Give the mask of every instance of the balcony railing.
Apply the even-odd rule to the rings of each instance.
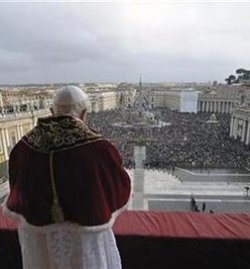
[[[114,231],[116,236],[118,246],[122,259],[123,269],[164,269],[169,268],[173,269],[177,268],[208,269],[214,268],[223,269],[231,269],[235,268],[246,269],[250,268],[250,214],[211,214],[184,212],[167,212],[169,213],[155,212],[129,211],[122,214],[118,219],[114,227]],[[20,249],[15,224],[10,220],[0,214],[0,261],[1,269],[21,269],[22,265]]]

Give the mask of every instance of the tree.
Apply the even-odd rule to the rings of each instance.
[[[236,70],[236,74],[240,74],[245,73],[246,70],[242,68],[240,68]]]
[[[230,84],[234,83],[236,79],[237,78],[233,75],[231,75],[230,74],[229,79],[231,83]]]
[[[238,79],[236,80],[249,80],[250,78],[250,70],[242,69],[244,68],[240,68],[236,70],[236,74],[238,74]]]
[[[230,76],[224,80],[227,82],[228,86],[229,85],[237,83],[242,83],[244,84],[249,83],[250,79],[250,70],[247,70],[243,68],[240,68],[236,70],[236,74],[239,76],[235,77],[237,76],[230,74],[232,75],[228,75]]]
[[[230,75],[229,77],[224,80],[228,83],[228,85],[234,84],[233,83],[235,82],[236,78],[234,75]]]

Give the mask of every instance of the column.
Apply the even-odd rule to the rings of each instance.
[[[224,113],[224,102],[222,102],[221,112]]]
[[[238,126],[238,118],[235,118],[234,122],[233,135],[235,139],[237,138]]]
[[[37,121],[37,117],[34,112],[34,110],[31,111],[32,117],[31,115],[32,121],[32,128],[36,125]]]
[[[244,141],[243,141],[245,145],[247,142],[247,137],[248,127],[249,123],[248,120],[245,119],[245,126],[244,137]]]
[[[23,129],[23,125],[21,124],[20,123],[19,128],[21,136],[21,139],[24,134]]]
[[[210,102],[206,101],[206,112],[209,112],[209,103]]]
[[[212,101],[212,112],[215,112],[215,101]]]
[[[233,135],[234,125],[234,116],[231,117],[230,128],[230,137],[234,136]]]
[[[21,134],[20,125],[18,124],[16,126],[17,138],[18,142],[21,138],[23,136]]]
[[[246,145],[249,145],[250,143],[250,119],[248,119],[247,135],[246,136]]]
[[[7,161],[9,157],[8,152],[7,144],[5,134],[5,130],[3,129],[1,129],[1,138],[2,142],[3,150],[5,161]]]
[[[8,130],[7,128],[4,128],[5,137],[6,141],[7,148],[11,147],[10,146],[10,142]]]
[[[218,102],[218,112],[221,113],[221,102]]]
[[[246,128],[246,122],[244,119],[242,127],[241,139],[241,142],[245,142],[245,138]]]
[[[234,109],[235,105],[235,103],[233,101],[232,104],[231,108]]]
[[[200,101],[198,101],[198,111],[201,111],[202,102]]]

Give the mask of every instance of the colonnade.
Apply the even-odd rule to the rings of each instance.
[[[234,112],[231,118],[230,129],[230,137],[232,137],[235,139],[241,139],[239,140],[247,145],[250,145],[250,109],[249,111],[245,111],[245,113],[239,113],[238,111],[234,111]]]
[[[205,112],[222,113],[230,113],[236,105],[236,103],[232,101],[213,101],[209,100],[211,101],[199,101],[198,104],[198,111]]]
[[[38,117],[42,117],[50,115],[50,111],[48,109],[39,110],[34,112],[26,112],[15,114],[17,113],[7,114],[0,117],[0,163],[8,160],[10,151],[15,144],[22,138],[22,136],[34,127],[37,121]]]

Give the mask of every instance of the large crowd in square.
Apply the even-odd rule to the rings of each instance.
[[[161,120],[165,122],[169,122],[171,126],[163,126],[160,128],[148,126],[141,127],[135,126],[126,128],[122,127],[114,126],[113,123],[121,122],[128,118],[132,110],[125,110],[117,109],[106,111],[101,111],[96,113],[92,112],[89,118],[90,126],[103,134],[107,138],[111,140],[119,149],[122,155],[125,168],[130,168],[134,167],[134,160],[133,151],[135,145],[142,145],[146,146],[146,154],[145,167],[152,169],[163,169],[176,166],[181,167],[210,168],[243,168],[250,167],[250,156],[249,145],[246,145],[238,139],[234,139],[229,137],[230,127],[230,114],[216,114],[217,122],[213,123],[208,123],[212,113],[206,113],[202,112],[196,113],[181,113],[177,111],[172,111],[166,108],[156,108],[151,111]]]

